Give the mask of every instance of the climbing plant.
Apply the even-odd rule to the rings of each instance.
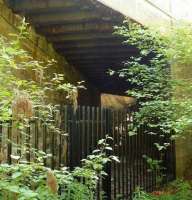
[[[139,129],[144,125],[146,134],[151,134],[156,135],[160,138],[158,142],[154,144],[161,153],[160,159],[162,158],[171,140],[179,136],[183,137],[191,131],[189,131],[192,126],[192,100],[191,95],[192,89],[190,69],[192,65],[191,52],[192,54],[192,28],[191,24],[179,23],[174,24],[172,28],[169,28],[162,32],[162,29],[151,28],[147,28],[128,20],[124,22],[122,26],[118,27],[114,27],[115,31],[114,34],[123,37],[124,40],[123,45],[130,45],[136,47],[138,51],[137,55],[129,58],[124,62],[122,68],[117,71],[109,70],[109,75],[117,75],[128,82],[129,88],[126,92],[126,94],[135,98],[137,107],[137,110],[134,117],[135,121],[133,129],[129,131],[129,134],[137,134]]]
[[[188,94],[191,89],[191,84],[188,79],[173,76],[176,68],[177,67],[181,69],[187,65],[189,66],[192,64],[191,59],[191,39],[192,27],[177,25],[171,30],[168,30],[166,34],[159,31],[144,27],[138,24],[133,23],[129,21],[125,21],[123,26],[119,27],[115,27],[115,34],[122,36],[124,39],[124,44],[135,46],[139,51],[138,55],[131,58],[124,62],[122,69],[115,72],[111,70],[108,72],[112,75],[116,74],[127,81],[130,85],[130,89],[126,93],[131,96],[135,97],[138,106],[138,110],[135,115],[136,124],[135,126],[135,130],[145,123],[149,129],[151,134],[159,134],[163,137],[166,135],[172,137],[183,134],[186,129],[191,126],[192,119],[191,112],[191,100]],[[182,90],[177,90],[181,88],[182,85]]]

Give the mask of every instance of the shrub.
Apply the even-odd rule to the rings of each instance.
[[[82,167],[77,167],[72,171],[70,171],[66,168],[62,168],[61,170],[57,170],[51,171],[51,169],[44,167],[41,163],[21,164],[17,164],[13,165],[3,164],[0,165],[0,199],[5,200],[13,199],[14,200],[65,200],[91,200],[95,199],[95,194],[98,182],[102,177],[107,175],[104,171],[104,167],[107,162],[111,162],[113,160],[118,161],[117,157],[113,156],[108,156],[108,151],[112,149],[107,142],[113,138],[107,137],[98,142],[98,149],[94,151],[92,155],[90,155],[82,161]]]
[[[139,189],[135,192],[133,199],[134,200],[191,200],[192,198],[192,189],[191,185],[187,182],[186,182],[179,180],[168,185],[168,189],[167,189],[163,191],[158,191],[154,192],[151,194],[144,192]]]

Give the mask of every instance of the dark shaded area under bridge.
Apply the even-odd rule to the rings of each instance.
[[[135,55],[138,52],[136,48],[122,44],[123,39],[113,35],[113,26],[122,24],[124,17],[122,14],[107,7],[97,1],[87,0],[11,0],[7,0],[9,6],[14,12],[24,16],[36,30],[40,34],[45,36],[49,42],[51,42],[58,53],[64,56],[71,65],[72,65],[85,76],[88,81],[98,88],[101,93],[122,94],[130,87],[127,83],[118,77],[110,77],[107,73],[109,68],[116,70],[122,67],[122,62],[126,60],[131,56]]]

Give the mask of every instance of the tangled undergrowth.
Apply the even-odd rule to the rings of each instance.
[[[169,184],[166,188],[165,190],[159,191],[155,191],[152,193],[147,193],[139,189],[135,192],[133,199],[134,200],[191,200],[192,198],[192,187],[190,183],[189,182],[181,181],[183,180],[179,180]]]
[[[107,136],[98,142],[98,149],[94,150],[92,155],[90,155],[82,161],[82,167],[76,167],[72,172],[67,168],[63,168],[59,170],[53,170],[53,171],[49,168],[44,167],[42,163],[34,163],[26,164],[22,163],[13,165],[3,164],[0,165],[0,200],[78,200],[94,200],[96,196],[97,185],[99,181],[107,175],[104,170],[105,164],[114,160],[118,162],[118,158],[114,156],[108,156],[108,152],[111,148],[109,144],[112,138]],[[99,198],[104,198],[104,193],[101,192]]]

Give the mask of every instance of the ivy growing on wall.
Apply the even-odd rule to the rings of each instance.
[[[173,139],[179,136],[185,136],[192,124],[192,102],[190,96],[192,87],[189,74],[190,74],[190,67],[192,63],[191,55],[192,51],[192,26],[188,24],[176,24],[171,28],[163,32],[156,29],[146,28],[138,24],[126,20],[121,27],[115,27],[115,34],[124,38],[124,45],[131,45],[137,47],[140,53],[124,62],[121,70],[115,72],[110,70],[109,73],[112,75],[116,74],[123,79],[127,81],[129,85],[131,85],[130,89],[126,91],[127,95],[134,97],[137,103],[138,109],[135,115],[135,119],[136,123],[132,132],[137,133],[137,131],[141,126],[145,125],[147,129],[146,133],[158,135],[163,138],[169,138]],[[169,144],[166,143],[156,144],[157,150],[165,150]]]

